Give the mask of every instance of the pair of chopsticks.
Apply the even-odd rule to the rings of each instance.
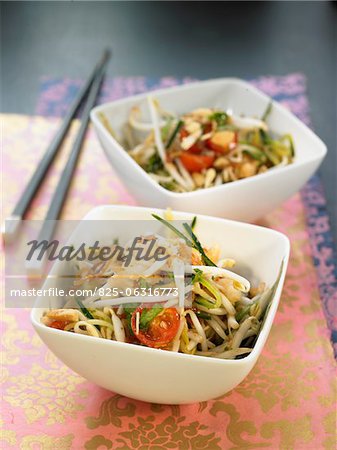
[[[11,215],[6,221],[3,236],[6,242],[10,242],[16,234],[27,210],[40,186],[42,181],[59,150],[74,117],[82,104],[84,103],[80,128],[73,144],[69,158],[64,168],[53,196],[38,238],[39,241],[46,239],[48,241],[52,238],[55,230],[56,222],[60,215],[71,181],[77,162],[85,135],[90,117],[90,112],[94,105],[101,86],[110,56],[110,50],[105,50],[102,56],[79,93],[66,115],[60,127],[46,151],[38,166],[27,185]]]

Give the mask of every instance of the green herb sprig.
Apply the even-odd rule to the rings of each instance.
[[[167,142],[165,146],[166,149],[170,148],[174,140],[182,126],[183,126],[184,122],[181,120],[179,120],[170,137]]]
[[[90,312],[83,304],[80,299],[76,299],[76,301],[82,313],[89,319],[94,319],[94,318]]]
[[[142,329],[146,329],[155,317],[162,311],[163,311],[163,307],[158,305],[159,306],[154,305],[154,306],[148,309],[144,309],[141,313],[139,324],[140,328]]]
[[[169,222],[156,214],[151,214],[154,218],[162,223],[170,229],[177,235],[184,240],[189,247],[196,249],[200,253],[202,258],[205,265],[210,266],[217,266],[205,253],[198,239],[194,233],[190,225],[185,222],[183,225],[189,236],[189,237],[186,236]]]
[[[273,106],[273,102],[271,101],[270,101],[267,106],[266,109],[263,114],[261,118],[261,120],[265,122],[268,117],[270,114],[272,110]]]

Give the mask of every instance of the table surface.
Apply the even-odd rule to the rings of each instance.
[[[114,56],[107,75],[184,76],[199,78],[230,76],[250,78],[266,74],[279,75],[295,72],[303,72],[307,77],[312,120],[314,129],[327,145],[329,152],[320,170],[326,193],[333,232],[336,240],[337,235],[336,180],[337,159],[336,136],[336,39],[337,11],[336,2],[68,2],[1,2],[1,111],[28,114],[34,114],[38,94],[39,80],[43,75],[85,78],[104,46],[113,47]]]

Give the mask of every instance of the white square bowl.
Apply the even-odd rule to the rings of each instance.
[[[270,287],[277,280],[281,265],[282,269],[279,283],[254,348],[246,358],[235,360],[223,360],[171,352],[71,333],[47,327],[41,323],[41,317],[45,309],[45,299],[38,299],[31,315],[32,324],[43,341],[57,357],[73,370],[85,378],[105,388],[129,397],[150,402],[169,404],[179,404],[203,401],[221,396],[236,386],[243,380],[253,367],[261,353],[271,328],[278,305],[286,272],[289,255],[289,241],[283,234],[266,228],[207,216],[198,216],[196,232],[202,244],[206,246],[218,244],[222,250],[222,256],[231,257],[237,261],[236,271],[255,283],[265,281]],[[102,206],[92,210],[83,220],[152,220],[151,213],[163,214],[163,210],[125,206]],[[60,288],[60,278],[50,276],[41,289]],[[176,220],[191,220],[191,214],[174,212]],[[93,244],[96,240],[103,241],[103,236],[87,236],[86,244]],[[56,262],[49,275],[59,274],[60,263]],[[204,383],[208,379],[212,379],[211,383]],[[57,307],[62,307],[60,302]]]
[[[255,176],[218,186],[186,193],[174,193],[160,186],[132,159],[118,142],[114,139],[101,122],[99,115],[104,113],[117,135],[121,134],[121,127],[126,122],[131,107],[137,104],[144,104],[148,94],[142,94],[98,106],[91,111],[91,118],[98,137],[108,158],[132,195],[144,206],[163,208],[170,207],[177,210],[210,215],[238,220],[251,221],[261,217],[272,210],[300,189],[320,165],[326,153],[326,146],[309,128],[277,102],[273,102],[273,108],[268,120],[271,130],[280,134],[291,133],[294,139],[296,155],[295,162],[283,168],[277,168]],[[271,99],[249,84],[241,80],[224,78],[189,84],[151,92],[157,98],[165,109],[181,114],[199,107],[231,109],[234,113],[249,116],[261,117]]]

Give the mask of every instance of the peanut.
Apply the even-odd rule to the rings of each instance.
[[[244,162],[238,169],[238,174],[239,178],[244,178],[249,177],[255,175],[257,171],[257,167],[255,162]]]
[[[205,178],[204,187],[206,188],[210,187],[213,182],[214,181],[216,176],[216,172],[214,168],[210,168],[206,171]]]
[[[214,163],[214,167],[217,169],[222,169],[226,167],[231,164],[230,163],[229,160],[225,157],[221,156],[216,159]]]
[[[192,177],[195,184],[198,188],[202,187],[204,185],[205,177],[202,173],[194,172],[193,174],[192,172]]]

